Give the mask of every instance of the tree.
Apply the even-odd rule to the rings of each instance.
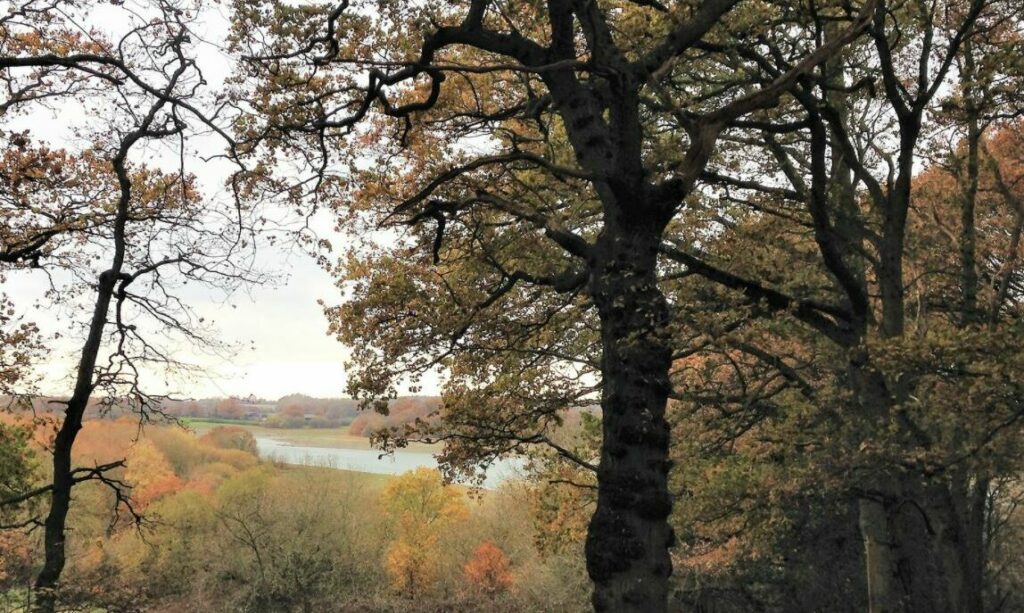
[[[307,411],[303,405],[296,403],[291,403],[282,408],[279,413],[284,416],[294,418],[303,418]]]
[[[474,588],[492,597],[506,590],[512,585],[513,581],[509,560],[502,550],[491,541],[484,541],[475,550],[470,560],[464,565],[463,569],[467,579]]]
[[[10,424],[0,421],[0,500],[12,499],[31,489],[38,478],[38,460],[34,451],[31,447],[32,438],[32,429],[18,423]],[[19,505],[11,504],[0,507],[0,529],[6,530],[24,525],[22,517],[27,514],[19,507],[21,503],[31,503],[31,500],[22,500]]]
[[[7,395],[26,389],[31,381],[29,369],[42,352],[42,346],[39,337],[39,331],[35,324],[22,320],[18,317],[14,306],[7,296],[0,294],[0,394]]]
[[[441,530],[467,517],[468,511],[461,493],[443,483],[440,474],[434,469],[420,468],[405,473],[388,484],[381,496],[381,503],[395,525],[396,535],[386,551],[385,566],[396,589],[410,598],[417,598],[430,588],[437,576]]]
[[[131,447],[125,462],[124,480],[131,488],[131,499],[141,512],[156,500],[179,491],[185,484],[174,471],[169,461],[152,441],[142,438]]]
[[[256,439],[250,431],[244,428],[235,426],[219,426],[212,429],[199,440],[223,449],[237,449],[254,455],[258,455],[258,451]]]
[[[851,468],[850,487],[859,493],[860,525],[867,544],[866,560],[871,610],[980,610],[980,558],[976,555],[979,529],[977,501],[983,501],[984,478],[977,479],[968,465],[955,459],[965,452],[972,458],[985,436],[960,438],[945,429],[960,410],[933,396],[932,412],[920,394],[936,374],[919,356],[931,352],[933,365],[947,358],[945,333],[964,345],[963,357],[997,388],[1000,384],[972,347],[981,339],[954,328],[974,319],[977,278],[973,199],[977,180],[966,178],[960,218],[968,220],[955,242],[961,283],[955,303],[965,306],[954,321],[937,322],[912,306],[922,295],[928,269],[909,281],[913,228],[915,162],[941,126],[926,122],[926,115],[943,103],[942,89],[952,83],[959,60],[970,90],[981,85],[970,76],[970,47],[1014,20],[1000,2],[951,5],[946,13],[893,8],[881,2],[871,25],[869,45],[851,47],[794,91],[795,109],[769,115],[766,123],[736,139],[736,146],[712,174],[728,198],[774,216],[791,231],[813,236],[825,277],[800,278],[805,268],[775,263],[771,272],[757,273],[730,265],[747,260],[716,253],[714,266],[696,245],[673,256],[705,277],[740,291],[771,297],[767,289],[794,286],[815,302],[834,305],[839,321],[823,321],[797,309],[794,316],[842,349],[845,368],[835,370],[836,383],[856,410],[846,421],[854,441],[859,469]],[[758,54],[773,69],[761,78],[766,82],[787,65]],[[976,118],[962,124],[977,150]],[[756,172],[749,175],[736,171],[748,162]],[[1011,403],[998,409],[1004,417],[1015,411]],[[967,155],[968,167],[977,166],[974,153]],[[867,57],[873,68],[862,70]],[[930,455],[947,454],[941,461]]]
[[[163,398],[147,393],[140,382],[145,368],[163,365],[171,370],[184,367],[155,342],[154,335],[177,336],[191,342],[204,342],[203,325],[173,293],[177,283],[190,282],[210,283],[228,290],[259,278],[235,261],[255,244],[248,212],[231,204],[223,209],[201,199],[194,179],[182,165],[194,123],[225,138],[227,134],[198,108],[204,77],[195,59],[197,38],[189,33],[198,8],[189,4],[157,1],[122,10],[125,28],[117,40],[108,40],[98,31],[82,31],[89,8],[73,2],[39,2],[30,0],[11,6],[0,33],[0,71],[8,93],[9,116],[39,112],[40,105],[80,105],[80,125],[68,126],[90,143],[83,150],[69,153],[32,145],[24,134],[12,138],[19,152],[8,153],[7,193],[0,201],[5,222],[5,252],[3,263],[11,268],[61,270],[71,279],[70,287],[54,288],[53,296],[89,312],[74,380],[74,388],[52,447],[52,484],[14,497],[48,495],[51,500],[44,524],[45,561],[36,582],[38,610],[55,610],[58,584],[65,563],[66,525],[73,486],[94,479],[110,487],[119,504],[131,504],[119,480],[106,474],[124,463],[73,467],[72,450],[87,408],[95,402],[132,409],[144,420],[159,416]],[[175,143],[181,152],[178,167],[166,170],[139,162],[142,147],[158,142]],[[78,302],[91,295],[92,303]]]
[[[397,519],[408,518],[411,525],[437,526],[464,517],[467,511],[463,496],[456,488],[445,485],[437,471],[426,467],[422,467],[408,472],[389,482],[382,495],[382,502],[387,513]]]
[[[312,186],[314,202],[334,202],[345,227],[366,227],[371,264],[353,254],[340,268],[342,283],[368,278],[345,309],[329,311],[337,334],[356,348],[351,392],[379,401],[395,395],[398,382],[444,364],[455,372],[450,392],[492,402],[479,408],[497,415],[523,408],[513,426],[546,425],[556,410],[544,402],[565,397],[565,379],[534,377],[531,385],[502,387],[494,382],[519,370],[568,372],[580,351],[565,360],[501,349],[501,340],[543,329],[546,318],[569,319],[599,335],[603,446],[597,474],[599,496],[588,535],[587,556],[597,610],[657,611],[666,609],[673,537],[667,521],[673,503],[667,486],[669,429],[664,417],[672,358],[671,309],[659,285],[659,260],[666,231],[692,193],[723,131],[749,112],[770,107],[803,76],[864,30],[874,5],[830,11],[829,17],[846,28],[824,45],[813,35],[791,41],[786,6],[736,9],[736,0],[691,4],[563,2],[505,8],[484,0],[456,7],[422,6],[398,2],[368,2],[361,11],[346,2],[328,10],[236,3],[235,47],[248,58],[236,97],[252,108],[247,138],[268,166],[288,154],[316,176],[291,190],[299,198]],[[786,40],[793,63],[764,88],[747,88],[742,78],[723,87],[699,88],[689,77],[725,40],[742,47],[774,36]],[[546,440],[542,433],[508,434],[514,427],[490,429],[491,449],[503,453]],[[369,229],[382,226],[408,233],[393,246],[373,243]],[[337,154],[348,159],[349,194],[330,164]],[[435,304],[417,294],[430,283],[450,304]],[[359,147],[337,146],[364,120]],[[487,367],[465,355],[474,351],[495,363]],[[352,66],[375,65],[365,78]]]
[[[222,399],[217,405],[215,415],[220,418],[233,419],[240,419],[244,414],[244,410],[239,399],[234,397]]]
[[[384,565],[390,577],[395,590],[410,599],[420,598],[427,595],[438,575],[437,558],[440,553],[437,535],[432,533],[422,534],[414,541],[409,538],[416,533],[416,529],[411,527],[402,529],[410,534],[392,542],[387,548]]]

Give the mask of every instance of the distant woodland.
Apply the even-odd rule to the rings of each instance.
[[[321,467],[293,467],[258,461],[253,435],[238,426],[217,426],[200,436],[173,426],[152,426],[140,437],[137,422],[126,418],[87,421],[76,446],[76,463],[102,466],[124,458],[127,466],[108,476],[131,491],[130,499],[120,501],[122,513],[111,515],[110,509],[118,505],[117,490],[98,480],[78,487],[71,517],[75,529],[66,571],[77,579],[62,596],[67,607],[115,611],[285,610],[404,611],[409,609],[513,611],[554,607],[567,611],[582,608],[587,596],[585,572],[568,547],[534,541],[545,502],[526,484],[512,484],[498,491],[474,491],[465,487],[445,486],[437,470],[423,469],[392,478]],[[32,601],[29,592],[40,552],[38,539],[22,530],[0,532],[0,610],[22,610]],[[42,425],[34,430],[37,440],[21,447],[23,467],[38,468],[45,458],[45,438],[53,436],[53,428]],[[0,429],[6,438],[21,421],[4,417]],[[552,536],[562,531],[557,522],[551,526]],[[5,488],[16,475],[6,471]]]

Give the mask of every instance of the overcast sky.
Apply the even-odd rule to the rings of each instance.
[[[193,378],[167,378],[160,372],[147,373],[147,390],[193,398],[251,394],[271,400],[293,392],[329,398],[344,395],[346,348],[326,333],[327,323],[317,300],[336,305],[341,295],[330,276],[307,255],[273,246],[260,252],[260,267],[273,273],[274,285],[253,288],[251,293],[237,293],[226,302],[217,290],[195,286],[184,289],[184,295],[200,316],[213,322],[219,338],[240,348],[226,356],[211,356],[185,345],[174,348],[176,358],[201,366],[201,373]],[[41,271],[20,271],[9,276],[2,288],[25,313],[25,318],[37,322],[47,337],[59,332],[64,340],[48,342],[48,354],[39,367],[41,393],[62,395],[68,393],[82,334],[78,328],[88,317],[89,312],[68,308],[57,311],[46,307],[41,299],[50,283]],[[206,19],[206,47],[200,55],[205,78],[212,84],[221,83],[231,67],[229,60],[217,44],[226,31],[225,7],[214,7]],[[67,130],[83,121],[80,110],[65,108],[28,117],[26,123],[34,138],[43,138],[56,147],[67,144]],[[193,161],[188,166],[210,193],[221,190],[228,172],[224,166]],[[325,217],[314,221],[317,232],[337,245],[344,245],[345,236],[332,232],[332,219]],[[98,4],[94,17],[105,29],[117,28],[112,7]],[[436,393],[437,383],[431,380],[422,381],[423,393]],[[160,157],[159,151],[145,151],[148,163]]]
[[[147,389],[194,398],[251,394],[272,399],[291,393],[302,393],[314,396],[334,397],[343,395],[345,383],[343,363],[347,355],[346,348],[326,333],[327,323],[316,300],[337,301],[339,294],[328,275],[302,255],[279,253],[283,265],[276,268],[287,275],[287,281],[280,285],[255,288],[251,293],[236,293],[227,303],[216,290],[196,288],[189,292],[189,299],[199,315],[212,322],[219,338],[238,347],[237,351],[224,356],[212,355],[182,344],[175,348],[176,358],[201,366],[201,375],[166,378],[159,372],[147,372]],[[53,348],[39,366],[42,393],[61,395],[68,392],[71,375],[77,360],[76,343],[81,337],[78,327],[88,313],[69,308],[58,310],[30,306],[45,290],[47,281],[40,271],[10,277],[3,287],[25,311],[25,317],[39,324],[46,338],[58,333],[69,338],[61,342],[47,341],[48,347]]]

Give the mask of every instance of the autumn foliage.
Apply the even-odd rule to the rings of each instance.
[[[489,540],[480,544],[474,552],[472,558],[464,565],[463,569],[468,581],[473,587],[486,594],[493,595],[505,591],[512,585],[513,579],[509,560],[502,550]]]
[[[425,419],[436,413],[439,403],[437,398],[405,397],[391,402],[388,406],[387,414],[369,411],[362,412],[354,419],[349,428],[349,433],[358,436],[369,436],[377,432],[396,429],[419,420]]]
[[[468,515],[468,508],[461,492],[444,484],[438,472],[427,468],[421,468],[409,472],[391,482],[383,492],[382,501],[388,514],[394,519],[396,527],[395,538],[388,547],[385,566],[397,591],[411,598],[430,591],[438,574],[438,565],[440,537],[443,531]]]
[[[85,467],[122,458],[126,464],[109,475],[127,485],[131,504],[145,519],[138,527],[122,507],[117,516],[112,491],[98,482],[80,486],[72,510],[76,528],[69,541],[70,567],[82,589],[65,593],[68,602],[99,604],[117,610],[136,607],[177,610],[330,610],[339,601],[363,603],[363,610],[415,610],[436,605],[439,610],[542,610],[537,598],[561,604],[563,610],[577,610],[585,593],[582,566],[572,564],[574,552],[541,554],[535,547],[530,488],[519,486],[475,495],[462,486],[444,484],[439,471],[423,468],[392,478],[371,478],[329,468],[272,466],[255,457],[252,433],[239,426],[216,426],[198,435],[178,427],[149,425],[141,429],[134,419],[86,420],[77,449],[76,464]],[[6,602],[3,591],[29,583],[39,554],[39,540],[22,531],[0,531],[0,608],[19,605],[14,591]],[[20,424],[19,445],[0,444],[10,454],[0,459],[33,469],[23,473],[25,483],[32,481],[53,427],[42,419],[31,437],[32,422],[0,413],[0,423]],[[26,458],[9,455],[20,449]]]
[[[200,442],[222,449],[237,449],[255,455],[257,452],[256,441],[252,433],[244,428],[235,426],[219,426],[212,429],[206,434],[200,438]]]

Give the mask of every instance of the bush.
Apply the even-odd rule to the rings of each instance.
[[[244,428],[236,426],[219,426],[214,428],[200,439],[202,443],[223,449],[235,449],[250,453],[255,456],[258,452],[255,438],[250,431]]]

